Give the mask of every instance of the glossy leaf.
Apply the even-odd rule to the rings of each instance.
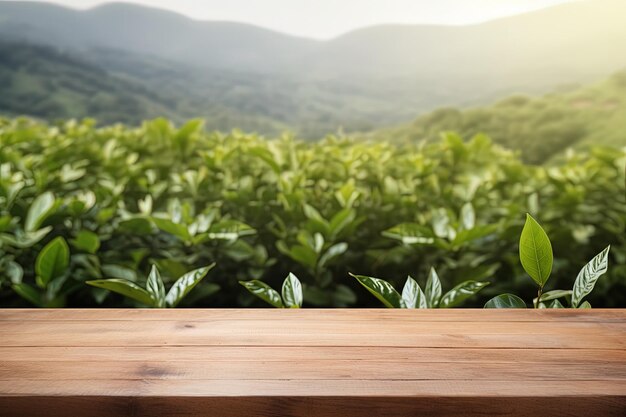
[[[152,265],[147,281],[146,286],[147,291],[150,295],[154,301],[155,307],[160,308],[165,307],[165,299],[166,295],[163,281],[157,268],[155,265]]]
[[[489,300],[484,306],[484,308],[498,308],[502,309],[513,308],[511,309],[520,308],[527,308],[526,303],[519,297],[513,294],[501,294]]]
[[[441,308],[447,308],[456,306],[477,293],[489,284],[488,282],[466,281],[459,284],[442,296],[439,306]]]
[[[62,276],[68,268],[70,257],[69,249],[65,240],[61,237],[57,237],[47,244],[38,255],[35,264],[35,268],[38,287],[45,288],[52,279]]]
[[[46,192],[36,198],[32,203],[27,214],[24,226],[24,230],[27,232],[33,232],[39,229],[42,224],[55,208],[55,196],[50,192]]]
[[[402,298],[406,306],[406,308],[413,309],[417,308],[422,309],[428,308],[426,297],[419,285],[411,276],[408,276],[402,291]]]
[[[573,291],[569,290],[553,290],[543,293],[541,296],[541,302],[545,302],[550,301],[561,298],[567,298],[571,297]],[[537,299],[536,296],[533,300],[533,304],[537,303]]]
[[[572,305],[575,309],[579,305],[583,298],[590,294],[592,292],[597,281],[601,276],[607,272],[608,268],[608,257],[610,249],[609,245],[582,268],[577,277],[574,284],[572,298]]]
[[[537,284],[541,288],[545,285],[551,273],[553,260],[553,256],[551,243],[546,233],[533,217],[528,214],[519,242],[520,261],[524,269]]]
[[[240,284],[245,287],[248,291],[266,302],[271,305],[278,308],[282,308],[283,304],[279,293],[263,282],[258,280],[252,280],[250,281],[239,281]]]
[[[156,306],[156,303],[149,292],[130,281],[122,279],[106,279],[102,280],[95,280],[87,281],[87,284],[96,287],[105,289],[122,295],[137,301],[147,306]]]
[[[429,274],[426,286],[425,294],[427,302],[428,308],[434,308],[438,307],[441,299],[442,293],[442,289],[440,280],[435,268],[430,268]]]
[[[554,299],[551,303],[548,304],[548,308],[565,308],[558,299]]]
[[[301,284],[298,278],[293,274],[289,273],[288,277],[284,281],[282,287],[282,300],[285,307],[290,308],[298,308],[302,307],[303,297],[303,293]]]
[[[387,308],[407,308],[402,297],[393,287],[390,283],[381,279],[360,275],[349,274],[353,277],[356,278],[359,283],[384,304]]]
[[[166,295],[165,300],[166,305],[170,307],[176,307],[185,296],[200,282],[215,265],[216,264],[211,264],[211,265],[191,271],[183,275],[175,282]]]

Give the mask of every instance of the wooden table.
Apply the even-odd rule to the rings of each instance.
[[[390,416],[421,415],[442,416],[506,415],[517,416],[626,416],[626,310],[268,310],[0,310],[0,416],[162,416]]]

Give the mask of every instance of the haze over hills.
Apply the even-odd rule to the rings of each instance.
[[[373,137],[395,141],[406,141],[437,140],[444,131],[458,132],[464,139],[479,134],[487,134],[496,142],[509,148],[519,150],[526,161],[533,163],[543,163],[571,147],[604,146],[619,147],[626,146],[626,71],[621,71],[600,82],[580,87],[570,87],[538,97],[523,95],[510,96],[490,105],[465,109],[453,108],[443,108],[420,116],[411,123],[376,132]]]
[[[472,26],[385,25],[357,30],[328,41],[320,41],[290,36],[250,25],[230,22],[196,21],[172,12],[129,4],[114,3],[83,11],[42,3],[0,1],[0,36],[5,42],[2,60],[7,60],[20,49],[35,43],[56,50],[56,58],[67,56],[71,62],[82,62],[106,73],[106,79],[117,86],[109,89],[113,96],[118,91],[149,91],[152,99],[139,95],[136,121],[147,116],[167,116],[175,119],[206,117],[211,127],[226,129],[240,127],[270,133],[289,128],[306,137],[316,137],[343,127],[348,131],[367,130],[412,119],[415,115],[446,105],[470,105],[484,103],[514,92],[535,93],[548,91],[561,84],[597,80],[626,66],[626,24],[626,2],[619,0],[586,0]],[[34,115],[61,117],[82,116],[76,106],[66,103],[64,109]],[[57,65],[47,75],[49,83],[64,78],[67,67]],[[95,112],[89,115],[108,121],[116,120],[113,113],[102,116]],[[19,95],[24,86],[18,83],[7,87]],[[33,71],[23,64],[18,71]],[[4,107],[0,111],[17,111]]]

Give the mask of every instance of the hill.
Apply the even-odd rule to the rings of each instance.
[[[603,81],[589,86],[565,88],[540,97],[516,95],[500,101],[490,106],[462,109],[450,107],[439,109],[431,113],[420,116],[413,123],[378,132],[378,137],[411,142],[423,140],[430,141],[437,139],[442,131],[457,131],[466,138],[481,133],[487,134],[496,142],[512,149],[519,149],[526,161],[537,163],[544,162],[568,147],[580,147],[592,145],[626,146],[626,71],[622,71]]]
[[[17,45],[0,41],[0,83],[3,87],[0,96],[0,108],[3,112],[11,114],[29,114],[49,119],[70,117],[85,117],[95,115],[104,122],[134,122],[137,117],[152,117],[158,113],[172,113],[160,96],[141,86],[111,75],[97,67],[51,48],[32,45]]]
[[[585,83],[597,81],[626,66],[623,46],[626,42],[626,27],[621,20],[626,14],[626,2],[619,0],[589,0],[569,3],[525,14],[469,26],[387,25],[361,29],[327,41],[304,39],[241,23],[194,20],[172,12],[124,3],[115,3],[81,11],[44,3],[0,1],[0,38],[15,45],[4,55],[21,54],[20,48],[33,44],[48,47],[68,58],[68,62],[80,61],[106,73],[108,82],[115,78],[118,88],[106,90],[105,94],[137,92],[138,112],[120,111],[120,118],[95,107],[89,115],[106,122],[119,121],[138,123],[144,116],[159,115],[175,119],[200,117],[208,119],[211,128],[226,130],[241,128],[271,135],[287,128],[306,138],[317,138],[340,129],[349,132],[366,131],[394,125],[442,106],[472,106],[484,104],[516,92],[531,94],[545,93],[564,83]],[[64,94],[64,89],[36,90],[45,83],[59,84],[64,77],[59,75],[57,62],[46,81],[30,83],[29,89],[49,101],[65,103],[62,117],[82,117],[85,101],[78,95]],[[35,106],[21,106],[20,112],[42,116],[34,100]],[[15,104],[0,106],[0,112],[15,112]],[[7,86],[10,90],[27,88],[22,84]],[[18,81],[22,75],[9,78]]]

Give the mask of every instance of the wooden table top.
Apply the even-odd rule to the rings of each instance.
[[[393,416],[416,415],[450,416],[497,415],[528,416],[626,416],[626,310],[365,310],[351,309],[317,310],[241,309],[185,310],[14,310],[0,310],[0,416],[213,416]]]

